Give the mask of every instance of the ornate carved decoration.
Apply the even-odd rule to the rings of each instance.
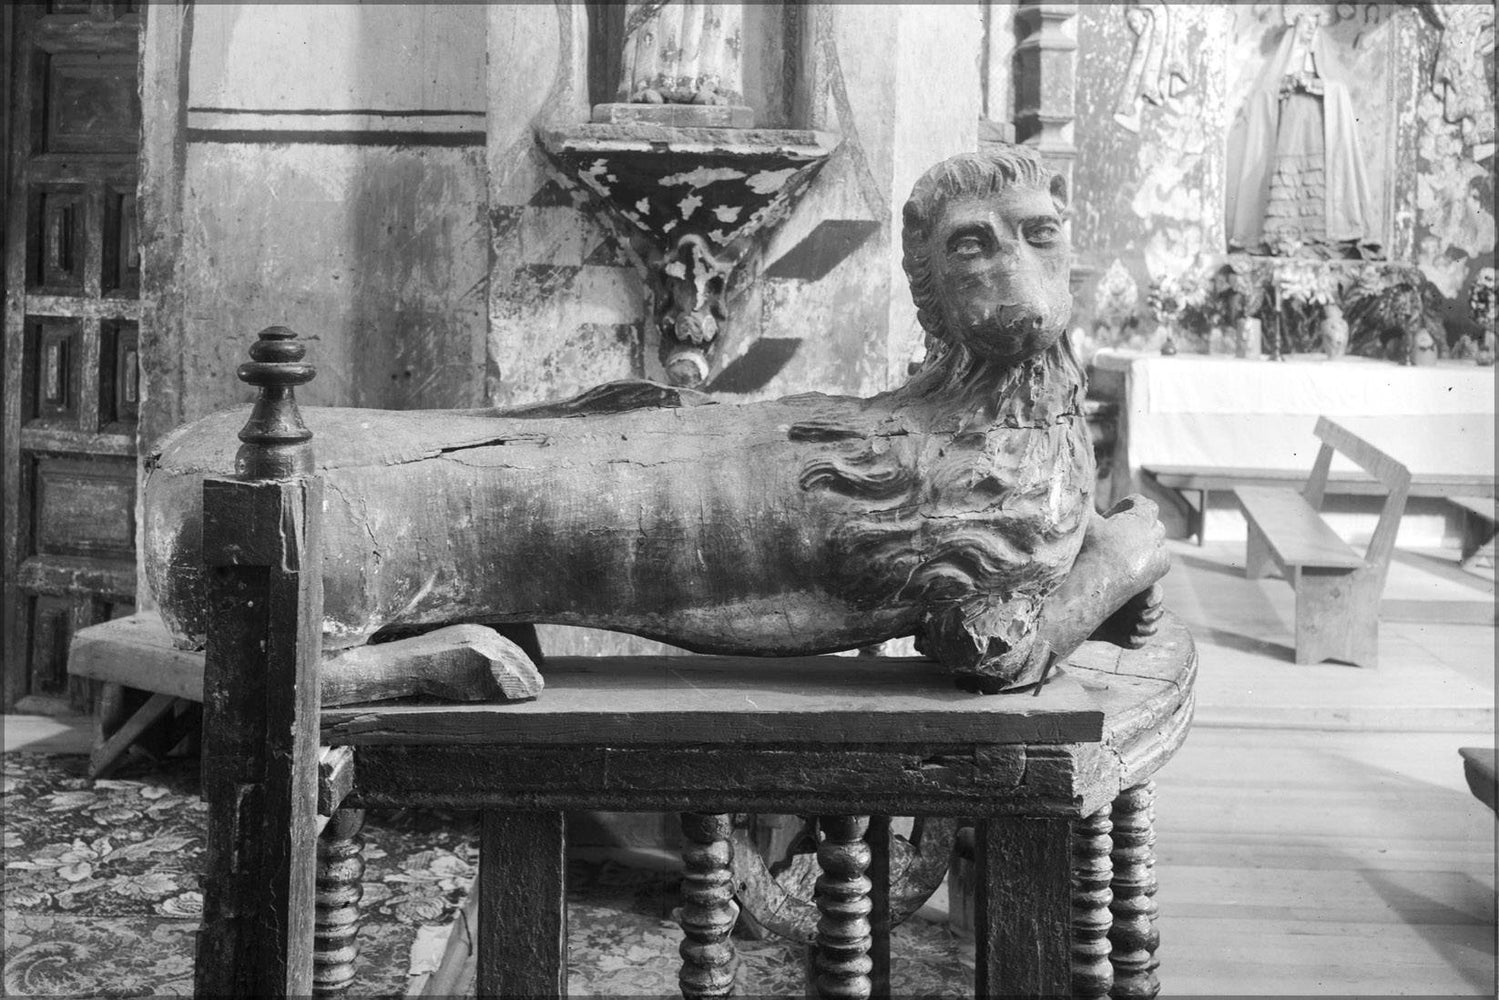
[[[416,413],[322,410],[311,423],[326,444],[321,465],[328,490],[325,625],[332,648],[359,645],[379,629],[478,620],[499,624],[550,622],[630,631],[703,652],[775,656],[827,652],[911,634],[968,689],[992,692],[1036,684],[1050,651],[1063,658],[1097,630],[1132,643],[1149,604],[1135,601],[1170,565],[1153,505],[1130,500],[1100,519],[1092,514],[1093,465],[1082,401],[1082,375],[1066,338],[1071,307],[1062,182],[1031,153],[1013,148],[953,157],[923,175],[904,210],[904,261],[920,321],[937,344],[906,386],[867,400],[808,394],[735,407],[704,405],[698,395],[632,384],[599,390],[564,417],[553,408],[509,413]],[[146,486],[148,569],[167,625],[190,642],[205,615],[196,528],[199,477],[222,461],[229,416],[211,417],[178,433],[153,464]]]
[[[252,360],[241,365],[238,370],[240,380],[261,389],[249,419],[237,436],[243,443],[236,460],[236,474],[244,480],[279,479],[311,474],[312,468],[311,433],[303,422],[294,398],[294,387],[311,381],[316,375],[313,366],[302,362],[306,348],[296,340],[296,332],[284,327],[276,326],[263,329],[249,351]]]
[[[602,217],[631,250],[652,291],[654,319],[661,336],[660,357],[671,384],[695,388],[705,382],[713,362],[713,348],[728,313],[728,296],[733,268],[754,245],[754,241],[785,218],[795,200],[836,146],[836,139],[824,133],[790,130],[682,128],[643,124],[629,126],[593,124],[543,133],[541,140],[568,184],[592,197]]]
[[[1131,132],[1139,132],[1143,107],[1147,103],[1158,106],[1185,91],[1193,81],[1184,46],[1185,38],[1171,5],[1166,3],[1126,4],[1123,11],[1126,23],[1135,37],[1126,76],[1114,113],[1115,122]]]

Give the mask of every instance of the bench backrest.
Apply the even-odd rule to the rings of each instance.
[[[1365,555],[1365,561],[1382,576],[1387,568],[1411,485],[1411,474],[1404,464],[1324,416],[1318,418],[1314,432],[1322,443],[1310,477],[1302,495],[1312,507],[1321,510],[1334,451],[1349,458],[1382,484],[1388,492],[1381,514]]]

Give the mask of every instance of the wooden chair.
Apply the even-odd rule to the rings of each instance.
[[[1296,592],[1295,663],[1308,665],[1332,658],[1367,667],[1377,667],[1379,606],[1399,525],[1409,493],[1411,475],[1404,465],[1322,416],[1313,431],[1322,444],[1303,492],[1274,487],[1242,486],[1234,490],[1248,522],[1246,576],[1252,579],[1267,576],[1272,565],[1279,568]],[[1346,455],[1377,480],[1387,492],[1381,514],[1366,551],[1359,555],[1330,528],[1320,514],[1334,452]]]
[[[1153,997],[1157,991],[1152,776],[1181,745],[1191,717],[1197,657],[1188,633],[1169,617],[1143,651],[1089,644],[1036,696],[966,696],[924,660],[821,657],[773,660],[739,657],[551,659],[540,699],[508,704],[383,703],[319,709],[321,646],[320,485],[289,388],[311,376],[298,348],[274,336],[257,344],[241,376],[263,388],[239,455],[243,480],[205,480],[203,532],[210,610],[204,681],[204,787],[209,806],[203,924],[197,955],[196,993],[222,997],[336,995],[349,989],[357,947],[361,810],[374,805],[480,808],[476,984],[480,997],[566,995],[565,810],[615,809],[681,812],[685,836],[680,986],[686,997],[724,996],[733,988],[736,872],[730,829],[734,811],[819,815],[815,988],[821,997],[889,996],[890,814],[974,817],[979,875],[976,994]]]

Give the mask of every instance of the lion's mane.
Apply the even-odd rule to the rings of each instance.
[[[1015,184],[1035,186],[1065,204],[1065,183],[1026,152],[1014,148],[953,157],[920,179],[904,210],[904,262],[921,324],[932,337],[926,362],[905,386],[871,401],[872,422],[863,427],[803,423],[791,428],[792,439],[825,441],[828,447],[806,463],[799,478],[802,489],[833,492],[851,501],[848,519],[834,537],[835,574],[848,598],[868,607],[901,600],[937,604],[982,594],[1008,599],[1019,592],[1041,599],[1061,580],[1076,554],[1091,503],[1093,464],[1083,416],[1084,376],[1065,333],[1050,348],[1011,367],[978,357],[944,331],[926,247],[930,228],[948,199],[997,193]],[[1049,471],[1066,466],[1060,496]]]

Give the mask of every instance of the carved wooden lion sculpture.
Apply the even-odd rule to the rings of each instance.
[[[1119,641],[1139,640],[1159,611],[1145,596],[1168,566],[1154,510],[1146,501],[1127,502],[1105,519],[1092,512],[1093,461],[1082,411],[1083,377],[1064,336],[1071,307],[1063,182],[1019,150],[955,156],[919,180],[904,213],[904,260],[923,325],[936,341],[923,367],[901,388],[867,399],[809,394],[733,406],[648,383],[616,383],[564,403],[507,411],[304,410],[324,486],[324,644],[333,649],[361,644],[381,629],[454,622],[570,624],[632,632],[701,652],[776,655],[827,653],[912,634],[968,686],[991,692],[1035,682],[1048,649],[1063,655],[1099,629]],[[243,411],[218,414],[179,429],[150,461],[145,491],[147,571],[165,619],[181,643],[201,643],[206,619],[199,539],[202,476],[232,473]]]

